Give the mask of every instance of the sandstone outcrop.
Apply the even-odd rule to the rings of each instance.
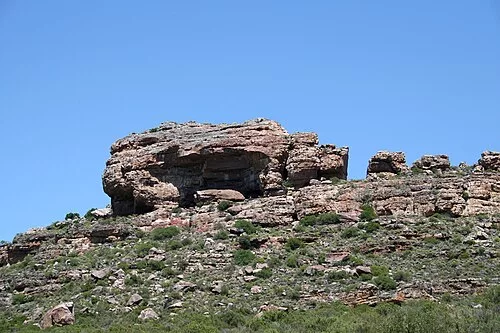
[[[332,145],[318,146],[317,134],[309,133],[288,134],[277,122],[261,119],[257,119],[240,124],[226,124],[216,125],[191,122],[183,124],[171,123],[161,124],[158,128],[142,134],[133,134],[115,142],[111,148],[111,156],[107,163],[103,178],[103,190],[110,196],[114,214],[119,215],[147,212],[164,205],[177,205],[188,206],[193,204],[196,191],[228,189],[237,191],[248,197],[280,194],[284,192],[283,181],[288,181],[297,187],[305,186],[312,179],[336,177],[342,179],[347,179],[348,148],[336,148]]]
[[[408,177],[401,177],[383,180],[371,181],[361,181],[333,186],[324,184],[306,187],[299,190],[294,196],[294,205],[296,214],[300,218],[306,215],[333,211],[355,219],[359,214],[362,203],[368,203],[372,205],[379,215],[386,215],[429,216],[435,213],[447,213],[454,216],[467,216],[479,214],[496,214],[500,212],[500,173],[474,173],[466,176],[454,174],[440,176],[424,175]]]
[[[487,170],[500,171],[500,152],[499,152],[486,151],[482,153],[481,157],[478,162],[484,169],[485,170]]]
[[[370,178],[385,178],[396,175],[408,172],[409,169],[406,163],[405,153],[401,152],[397,152],[379,151],[370,159],[369,164],[367,170],[367,176]]]
[[[450,165],[449,156],[440,154],[442,155],[424,155],[418,160],[414,162],[413,166],[420,169],[425,170],[435,171],[439,170],[444,171],[450,169]]]

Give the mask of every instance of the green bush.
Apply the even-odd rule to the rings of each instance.
[[[369,233],[372,233],[376,231],[380,228],[380,224],[379,223],[374,221],[370,221],[360,226],[360,228],[364,230]]]
[[[32,301],[33,299],[29,296],[26,295],[22,293],[17,293],[19,294],[13,294],[12,299],[12,304],[15,305],[24,304]]]
[[[298,258],[297,254],[292,254],[287,258],[285,262],[286,266],[293,268],[297,268],[299,265]]]
[[[151,242],[143,242],[136,244],[134,248],[136,253],[139,257],[143,257],[147,255],[149,252],[149,250],[155,246],[155,244]]]
[[[260,271],[256,272],[255,275],[256,276],[263,279],[267,279],[271,277],[272,275],[272,270],[269,268],[265,268]]]
[[[311,226],[316,224],[317,222],[317,217],[314,215],[306,215],[302,219],[301,218],[299,223],[304,226]]]
[[[290,237],[292,238],[288,238],[286,243],[285,246],[286,250],[291,251],[295,250],[304,246],[304,245],[303,241],[295,237]]]
[[[165,249],[168,251],[169,250],[177,250],[182,248],[183,247],[183,243],[180,241],[176,239],[175,239],[167,242]]]
[[[232,203],[230,201],[226,201],[222,200],[224,201],[220,201],[217,206],[218,211],[224,211],[228,209],[228,208],[232,206]]]
[[[238,242],[239,246],[243,249],[247,249],[247,250],[255,248],[256,246],[252,240],[248,235],[243,235],[238,238]]]
[[[410,279],[410,273],[405,271],[396,271],[393,275],[394,280],[397,281],[409,281]]]
[[[370,268],[371,270],[372,275],[377,276],[383,275],[387,275],[389,272],[389,268],[385,266],[372,265]]]
[[[70,212],[65,215],[65,220],[70,220],[80,218],[80,214],[79,213],[71,212]]]
[[[337,213],[330,212],[329,213],[325,213],[318,215],[317,220],[318,222],[316,223],[324,225],[329,224],[336,224],[340,223],[340,218]]]
[[[95,217],[90,213],[93,211],[97,209],[98,208],[92,208],[90,209],[85,213],[84,218],[90,221],[95,219]]]
[[[236,220],[234,224],[234,227],[244,230],[247,234],[253,234],[257,232],[257,228],[253,225],[251,221],[245,220],[239,219],[241,220]]]
[[[225,240],[229,238],[229,233],[225,230],[220,230],[215,234],[214,239],[219,240]]]
[[[365,204],[361,206],[361,209],[362,211],[359,217],[362,221],[370,221],[378,217],[377,216],[375,209],[372,206],[368,204]]]
[[[174,237],[180,233],[180,229],[178,227],[174,226],[169,226],[165,228],[159,228],[155,229],[150,233],[150,237],[155,240],[161,240]]]
[[[350,277],[350,275],[345,271],[342,270],[338,271],[334,271],[330,272],[327,276],[327,280],[330,282],[346,279]]]
[[[355,237],[359,235],[359,230],[358,228],[350,227],[345,229],[344,229],[341,234],[341,237],[344,238],[351,238]]]
[[[375,277],[374,281],[375,283],[380,289],[385,290],[391,290],[396,289],[397,285],[397,284],[390,276],[386,275],[382,275]]]
[[[237,250],[233,253],[233,259],[235,264],[241,266],[247,265],[251,263],[255,260],[255,255],[252,251],[248,250],[241,249]]]
[[[319,225],[336,224],[340,222],[340,218],[337,213],[331,212],[327,212],[329,213],[324,213],[317,215],[307,215],[302,218],[299,223],[303,226],[311,226],[319,224]]]

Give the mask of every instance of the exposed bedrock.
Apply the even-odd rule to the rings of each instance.
[[[241,124],[224,124],[216,125],[191,122],[183,124],[171,123],[163,123],[157,128],[141,134],[133,134],[117,141],[111,146],[111,157],[107,162],[103,177],[104,191],[110,196],[114,213],[118,215],[124,215],[151,211],[160,206],[177,205],[188,206],[194,204],[196,191],[229,189],[239,192],[247,198],[283,194],[285,189],[282,183],[286,180],[298,188],[308,184],[311,179],[320,179],[321,177],[347,179],[348,148],[337,148],[332,145],[318,146],[317,134],[310,133],[299,133],[290,135],[282,126],[272,120],[258,119]]]

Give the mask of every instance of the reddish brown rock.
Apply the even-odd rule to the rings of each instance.
[[[257,119],[240,124],[227,124],[215,125],[190,122],[185,124],[165,123],[156,129],[143,134],[133,134],[114,143],[111,148],[111,156],[107,163],[103,178],[104,191],[111,197],[113,212],[118,215],[147,212],[168,204],[192,205],[196,191],[211,189],[229,189],[237,191],[248,197],[279,194],[284,192],[283,181],[288,180],[298,187],[308,184],[310,179],[323,177],[347,179],[347,148],[337,148],[332,145],[317,147],[317,134],[305,133],[290,135],[277,122],[261,119]]]
[[[206,190],[202,190],[195,193],[195,202],[208,202],[221,200],[234,201],[244,201],[245,199],[244,195],[237,191],[228,189],[220,189],[222,190],[214,189],[210,189]]]
[[[481,157],[478,162],[482,167],[486,170],[500,171],[500,152],[499,152],[486,151],[481,154]]]
[[[46,313],[43,317],[40,323],[40,327],[43,329],[49,328],[53,326],[59,326],[70,325],[74,324],[75,320],[74,311],[74,306],[72,302],[67,302],[59,305],[53,308]]]
[[[406,164],[406,160],[404,152],[397,152],[379,151],[370,159],[369,164],[367,170],[367,175],[376,178],[383,178],[394,175],[408,172],[408,167]]]
[[[444,171],[450,169],[450,163],[448,155],[424,155],[418,160],[414,162],[413,166],[419,169],[435,171],[438,170]]]

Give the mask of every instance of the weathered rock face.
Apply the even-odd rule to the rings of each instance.
[[[478,162],[484,169],[485,170],[489,170],[500,171],[500,152],[484,151],[486,152],[483,152],[479,161]]]
[[[388,215],[429,216],[435,213],[448,213],[454,216],[467,216],[479,214],[495,214],[500,212],[500,174],[494,173],[475,173],[465,176],[450,174],[438,177],[426,175],[396,178],[374,181],[363,181],[342,185],[334,186],[321,184],[302,188],[294,196],[295,211],[299,218],[305,215],[333,211],[354,219],[359,215],[361,203],[369,202],[375,209],[379,215]]]
[[[450,169],[450,163],[448,155],[424,155],[418,160],[414,162],[414,167],[424,170],[429,170],[434,171],[439,170],[444,171]]]
[[[387,177],[407,172],[409,169],[406,164],[406,160],[404,152],[397,152],[379,151],[370,159],[369,164],[367,170],[367,176],[374,178],[387,178]]]
[[[277,122],[258,119],[240,124],[227,124],[215,125],[190,122],[185,124],[165,123],[158,128],[146,133],[131,135],[115,142],[111,148],[111,157],[108,161],[103,177],[104,191],[111,197],[113,212],[118,215],[148,212],[160,206],[171,204],[192,205],[196,191],[212,189],[231,189],[239,192],[248,197],[278,194],[284,192],[283,181],[288,180],[298,187],[305,185],[311,179],[323,177],[334,177],[346,179],[348,148],[337,148],[332,145],[317,147],[318,140],[316,134],[304,133],[290,135]]]

